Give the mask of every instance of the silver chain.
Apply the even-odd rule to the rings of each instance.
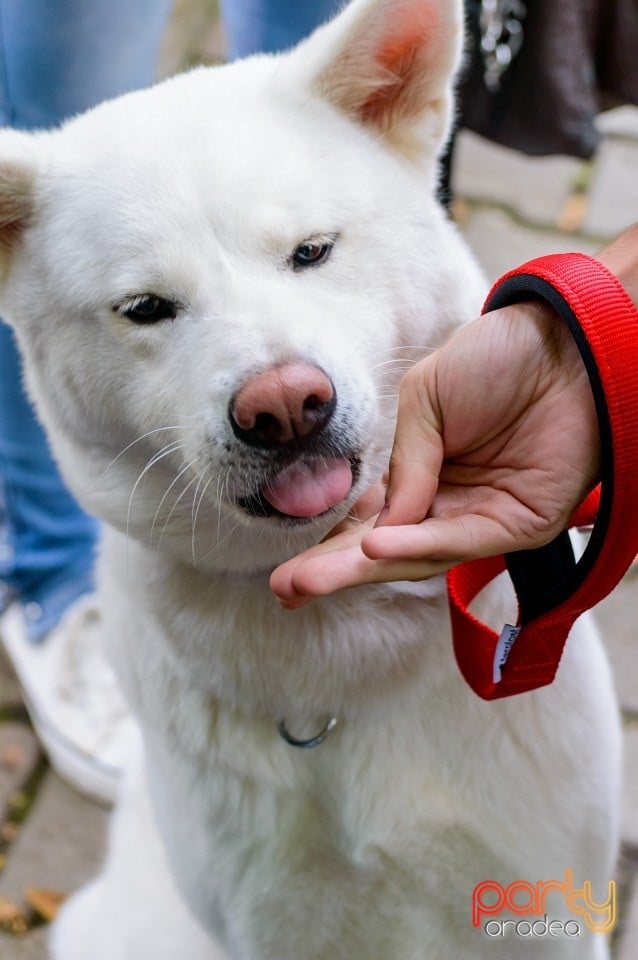
[[[521,0],[481,0],[480,20],[481,42],[481,49],[484,65],[484,77],[486,85],[490,91],[495,92],[500,88],[501,78],[512,62],[522,46],[524,33],[523,24],[527,11],[526,3]]]

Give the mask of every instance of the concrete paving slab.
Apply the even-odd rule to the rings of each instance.
[[[49,960],[46,944],[47,928],[39,928],[24,936],[18,937],[0,932],[0,960]]]
[[[638,848],[638,722],[635,721],[625,725],[624,738],[624,758],[621,833],[624,842]]]
[[[638,140],[607,138],[602,142],[596,162],[594,174],[590,185],[588,209],[584,222],[584,229],[594,234],[613,237],[638,220],[638,181],[636,175],[638,168]]]
[[[616,108],[599,115],[596,121],[596,125],[598,129],[603,136],[611,136],[632,138],[638,140],[638,107],[628,105],[622,107]]]
[[[22,709],[22,698],[19,686],[16,679],[15,673],[4,651],[4,648],[0,642],[0,708],[5,712],[17,707]]]
[[[624,930],[616,951],[616,960],[636,960],[638,957],[638,883],[635,883],[632,897],[629,906],[625,922]]]
[[[22,903],[24,890],[33,886],[70,894],[95,875],[102,861],[108,811],[79,795],[50,771],[41,787],[28,819],[11,849],[6,869],[0,876],[0,896]]]
[[[470,208],[460,222],[461,229],[491,282],[505,272],[531,258],[550,253],[577,251],[595,253],[597,246],[595,242],[549,230],[533,229],[516,222],[503,211],[489,207]]]
[[[459,195],[506,205],[521,216],[536,224],[553,225],[583,168],[582,160],[565,156],[531,157],[492,143],[472,132],[463,130],[459,134],[455,147],[453,174],[455,191]]]
[[[42,758],[42,752],[38,742],[30,727],[25,724],[8,722],[0,725],[0,825],[3,825],[11,809],[12,797],[24,788]]]
[[[610,657],[621,707],[624,711],[638,715],[638,573],[632,570],[612,593],[600,604],[596,607],[595,616],[601,630],[606,648]],[[635,816],[638,821],[638,802],[635,809]],[[638,776],[638,756],[636,756],[636,772]]]

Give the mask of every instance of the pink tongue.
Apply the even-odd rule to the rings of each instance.
[[[351,466],[346,458],[293,464],[276,476],[272,482],[261,491],[262,496],[279,512],[294,517],[312,517],[322,513],[342,501],[350,491],[353,481]]]

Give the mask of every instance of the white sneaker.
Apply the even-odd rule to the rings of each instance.
[[[0,636],[16,673],[32,723],[55,771],[76,789],[103,804],[112,805],[116,796],[124,759],[135,732],[135,723],[123,699],[113,672],[102,654],[102,621],[96,595],[88,595],[75,602],[53,630],[38,645],[27,640],[23,612],[19,604],[14,602],[0,618]]]

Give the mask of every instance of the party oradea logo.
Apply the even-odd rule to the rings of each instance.
[[[535,883],[519,880],[504,886],[497,881],[485,880],[475,885],[472,895],[472,922],[474,927],[483,927],[484,934],[492,938],[511,936],[530,938],[580,937],[586,929],[603,935],[613,929],[617,918],[617,895],[616,884],[613,880],[608,883],[605,900],[598,900],[591,881],[584,881],[582,887],[575,887],[573,871],[566,868],[563,880],[546,880]],[[566,909],[574,918],[552,919],[547,907],[547,898],[554,894],[562,895]],[[503,919],[502,914],[513,914],[515,918]]]

